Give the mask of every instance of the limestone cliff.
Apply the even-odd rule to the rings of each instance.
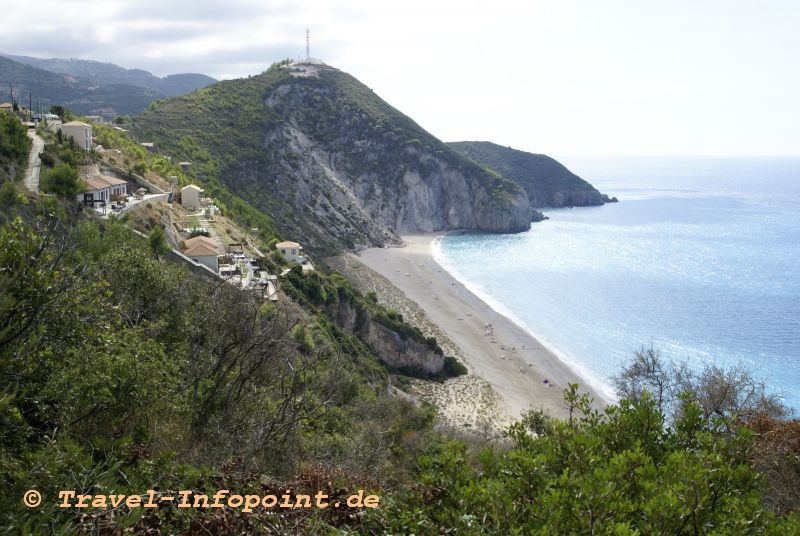
[[[456,229],[473,229],[497,232],[522,232],[530,227],[531,213],[528,197],[521,186],[463,157],[420,127],[350,75],[325,65],[281,64],[256,77],[218,83],[188,95],[157,103],[135,120],[135,132],[175,159],[193,161],[192,171],[202,184],[223,183],[244,199],[273,217],[284,235],[324,250],[397,243],[400,234]]]
[[[328,305],[326,312],[335,322],[339,328],[354,334],[367,344],[376,356],[391,368],[424,376],[438,376],[442,374],[445,366],[445,358],[442,352],[414,338],[403,335],[397,331],[380,323],[369,311],[347,300],[339,300],[333,305]]]

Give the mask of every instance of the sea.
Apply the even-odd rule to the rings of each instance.
[[[709,363],[727,367],[742,364],[767,383],[768,390],[780,396],[796,415],[800,412],[800,158],[621,157],[561,158],[571,170],[620,202],[594,207],[543,210],[548,220],[534,224],[529,232],[517,234],[466,234],[445,236],[434,245],[437,260],[472,291],[538,338],[608,399],[615,399],[608,379],[621,370],[637,349],[653,347],[669,360],[684,361],[698,369]]]

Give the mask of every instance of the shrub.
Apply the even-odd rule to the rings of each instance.
[[[76,168],[68,164],[62,163],[48,170],[43,170],[41,180],[41,186],[44,191],[51,193],[63,198],[73,197],[80,192],[80,187],[78,171]]]
[[[444,365],[442,370],[442,374],[447,377],[455,377],[468,374],[468,370],[467,367],[455,358],[451,356],[444,356]]]

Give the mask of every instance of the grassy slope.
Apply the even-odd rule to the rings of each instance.
[[[156,174],[164,180],[172,176],[178,177],[178,185],[183,186],[196,182],[192,176],[186,174],[180,166],[160,155],[149,152],[126,134],[111,127],[94,125],[94,135],[97,141],[107,149],[121,150],[122,155],[109,154],[105,158],[111,162],[124,168],[132,170],[138,166],[144,166],[145,170]],[[209,180],[202,182],[206,190],[205,195],[214,198],[226,215],[234,220],[244,229],[259,228],[259,239],[265,247],[277,241],[279,237],[276,226],[269,216],[253,207],[234,194],[227,188],[216,181]]]

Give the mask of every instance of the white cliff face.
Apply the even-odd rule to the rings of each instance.
[[[444,355],[433,351],[426,345],[409,337],[403,338],[398,333],[374,320],[368,312],[363,311],[359,313],[356,306],[348,301],[339,301],[336,306],[328,306],[328,312],[341,329],[356,334],[375,354],[382,362],[391,367],[399,370],[414,371],[423,375],[436,376],[443,372],[445,361]]]
[[[295,198],[294,210],[302,210],[311,217],[307,224],[314,226],[318,233],[350,237],[354,246],[398,243],[400,234],[458,229],[476,229],[500,232],[514,232],[528,230],[530,223],[530,210],[526,194],[521,190],[510,196],[508,202],[500,204],[477,178],[457,169],[423,149],[404,150],[403,161],[389,162],[387,156],[396,151],[389,142],[355,138],[351,141],[354,151],[331,151],[330,145],[316,140],[303,129],[303,124],[290,118],[284,133],[284,142],[297,157],[292,170],[292,183],[284,186],[303,193]],[[379,172],[353,173],[364,168],[380,168]]]

